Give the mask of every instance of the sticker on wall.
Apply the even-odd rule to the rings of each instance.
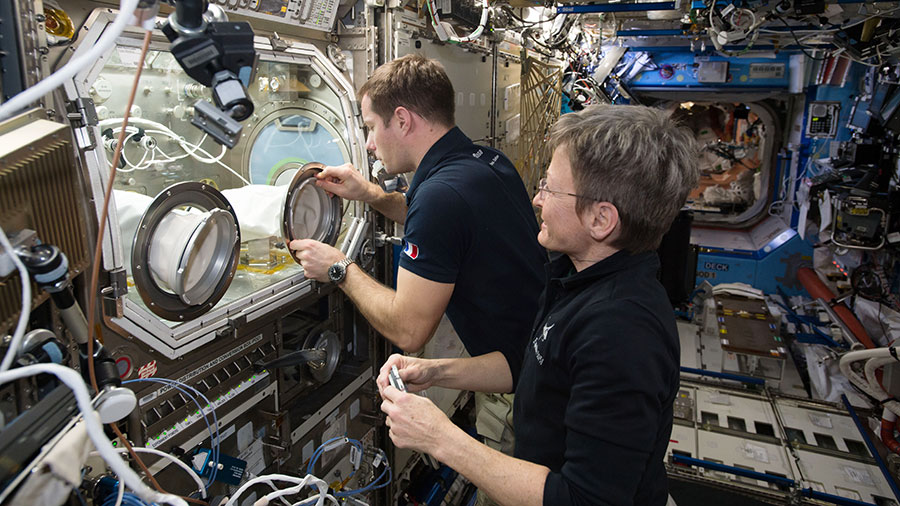
[[[746,443],[741,449],[746,459],[749,459],[764,463],[769,463],[770,461],[768,453],[765,447],[749,443]]]
[[[238,452],[240,453],[247,449],[250,445],[253,439],[253,431],[252,422],[248,422],[237,432],[237,444]]]
[[[844,466],[842,467],[849,481],[855,484],[863,484],[872,487],[876,484],[867,470],[848,466]]]
[[[246,471],[253,475],[259,475],[266,467],[263,451],[263,444],[261,439],[255,439],[244,451],[239,454],[238,458],[246,462]]]
[[[323,432],[322,435],[322,442],[347,434],[348,422],[347,414],[342,414],[336,417],[330,422],[326,418],[326,423],[330,423],[329,424]],[[341,447],[338,447],[324,452],[322,456],[322,466],[326,468],[330,465],[333,458],[337,456]]]
[[[304,445],[302,449],[301,456],[303,463],[308,462],[311,458],[314,452],[316,447],[313,441],[311,440]]]
[[[157,369],[157,362],[158,361],[154,360],[140,367],[138,371],[138,377],[142,379],[150,378],[156,375]]]
[[[831,417],[827,414],[819,414],[809,413],[808,416],[811,422],[815,425],[823,428],[832,429],[833,425]]]
[[[722,393],[716,394],[710,394],[709,400],[711,403],[721,405],[730,406],[731,404],[730,396]]]

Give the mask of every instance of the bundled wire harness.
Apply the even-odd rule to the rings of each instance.
[[[441,21],[437,12],[437,8],[434,4],[434,0],[426,0],[426,4],[431,22],[432,26],[440,40],[457,44],[465,42],[471,42],[478,39],[483,33],[488,21],[490,8],[488,0],[483,0],[481,16],[479,24],[476,29],[469,34],[462,37],[458,36],[452,26],[447,22]]]

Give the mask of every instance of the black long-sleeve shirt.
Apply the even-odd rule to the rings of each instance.
[[[654,251],[635,255],[620,252],[576,274],[568,257],[555,258],[547,267],[549,277],[516,390],[514,420],[516,436],[515,456],[550,468],[545,484],[543,502],[544,506],[587,505],[664,505],[667,500],[667,483],[663,460],[672,429],[672,408],[679,384],[679,342],[673,312],[665,291],[655,278],[660,263]]]

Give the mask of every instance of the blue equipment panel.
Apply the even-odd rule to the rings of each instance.
[[[739,282],[748,284],[768,294],[776,293],[779,286],[787,295],[797,295],[806,293],[796,277],[797,270],[804,266],[812,266],[812,246],[794,233],[790,239],[772,249],[768,246],[756,252],[746,251],[712,250],[708,248],[698,255],[696,284],[707,281],[713,284]]]
[[[651,57],[653,64],[634,78],[629,84],[635,90],[647,87],[695,88],[700,87],[711,88],[750,88],[787,89],[790,81],[789,55],[782,53],[773,58],[728,58],[720,56],[697,56],[689,52],[655,52],[648,48],[643,48]],[[707,62],[727,62],[728,66],[726,81],[721,83],[700,82],[697,75],[701,64]]]
[[[708,280],[712,285],[738,282],[753,285],[756,279],[757,261],[751,257],[741,256],[727,252],[708,252],[698,254],[696,285]]]

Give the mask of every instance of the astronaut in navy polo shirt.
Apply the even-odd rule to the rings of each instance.
[[[510,389],[509,377],[495,373],[506,365],[490,355],[472,358],[431,360],[392,355],[382,368],[377,381],[394,445],[426,452],[465,476],[498,504],[508,506],[666,505],[668,497],[664,461],[673,423],[673,403],[679,387],[679,341],[672,306],[656,276],[660,265],[655,250],[699,178],[696,144],[690,132],[671,121],[667,112],[641,106],[596,106],[562,116],[551,132],[552,161],[534,199],[543,219],[538,239],[548,250],[558,253],[547,265],[546,283],[515,389],[515,457],[507,456],[479,444],[457,427],[428,398],[400,391],[389,383],[388,372],[394,365],[410,393],[433,385],[485,391]]]
[[[407,194],[387,193],[366,179],[350,164],[326,168],[319,174],[318,187],[344,198],[366,202],[387,217],[406,226],[395,291],[380,284],[333,247],[312,240],[296,240],[289,244],[310,279],[335,282],[351,299],[376,330],[404,351],[419,351],[431,337],[445,312],[470,356],[497,355],[505,365],[501,373],[510,380],[510,392],[519,372],[531,326],[537,308],[547,254],[537,241],[538,226],[526,189],[513,164],[499,151],[475,144],[456,126],[454,118],[455,98],[452,85],[441,64],[418,55],[409,55],[380,66],[360,90],[362,118],[368,130],[367,147],[382,161],[387,172],[394,174],[416,171]],[[492,396],[494,421],[478,422],[479,433],[511,450],[511,434],[503,434],[511,407],[511,399]],[[486,405],[491,399],[476,398]]]

